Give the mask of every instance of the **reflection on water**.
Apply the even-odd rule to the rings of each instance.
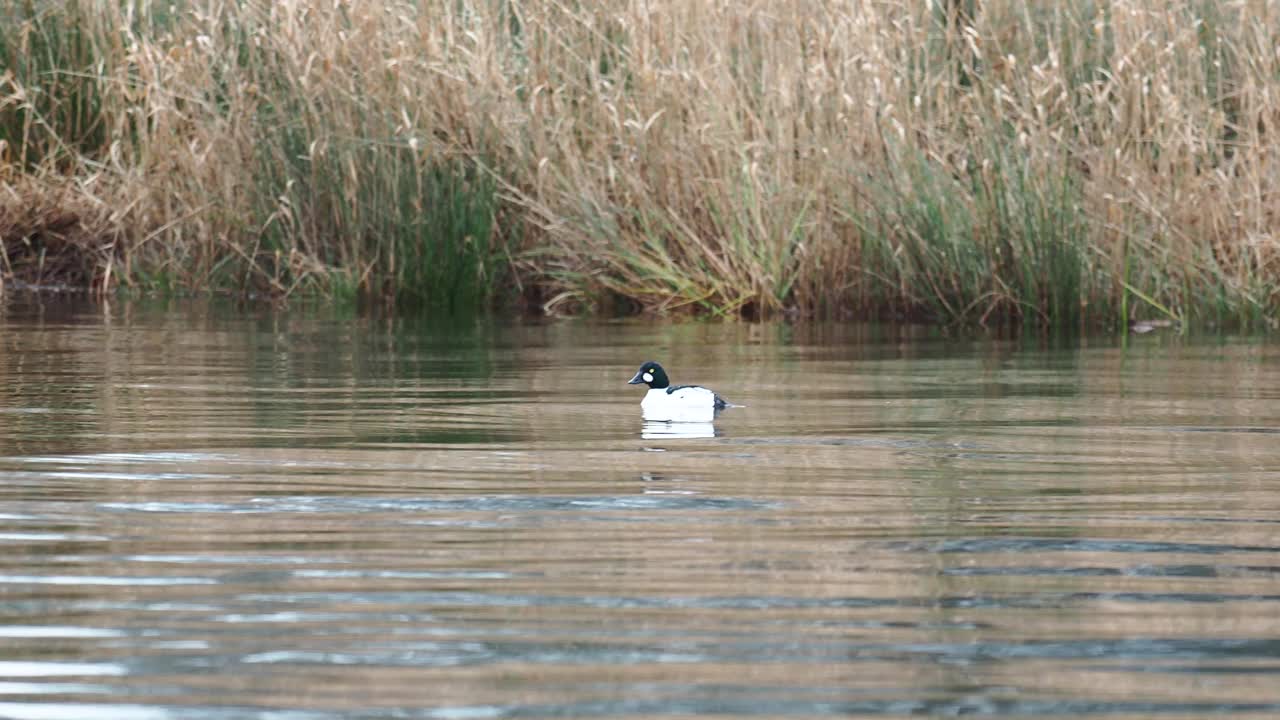
[[[641,437],[645,439],[702,439],[716,437],[716,429],[713,422],[679,422],[644,420],[642,426]]]
[[[1150,333],[1121,348],[1107,339],[1054,347],[1032,340],[951,340],[922,328],[561,322],[546,324],[390,320],[334,314],[8,302],[0,313],[0,718],[415,718],[661,716],[1277,716],[1280,701],[1280,353],[1252,338],[1186,340]],[[745,405],[708,423],[645,423],[627,376],[644,357],[662,357]]]

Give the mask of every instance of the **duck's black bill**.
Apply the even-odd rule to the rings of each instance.
[[[638,372],[632,379],[628,381],[628,384],[641,384],[646,382],[643,378],[643,372]]]

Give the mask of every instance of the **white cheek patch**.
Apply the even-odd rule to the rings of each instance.
[[[642,376],[643,380],[647,383],[653,381],[653,374],[646,372]]]

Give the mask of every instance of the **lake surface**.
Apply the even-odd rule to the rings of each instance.
[[[937,329],[864,326],[451,321],[362,317],[328,311],[44,303],[18,298],[0,304],[0,717],[50,720],[657,717],[873,717],[935,714],[1004,717],[1280,717],[1280,347],[1265,338],[1148,336],[1067,342],[949,338]],[[675,381],[707,384],[740,405],[709,425],[644,424],[632,375],[643,359],[661,360]]]

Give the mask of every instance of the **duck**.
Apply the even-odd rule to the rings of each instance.
[[[628,384],[647,384],[649,388],[641,403],[643,419],[649,421],[686,422],[710,422],[720,410],[734,406],[709,388],[695,385],[671,385],[668,377],[661,365],[653,361],[645,361]]]

